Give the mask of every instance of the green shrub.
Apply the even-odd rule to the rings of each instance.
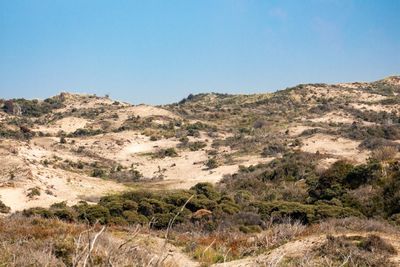
[[[390,178],[386,182],[383,187],[383,193],[382,197],[384,201],[384,209],[388,217],[389,216],[393,216],[391,215],[400,213],[400,204],[399,206],[400,200],[400,173],[396,173],[396,175]]]
[[[72,133],[68,134],[68,137],[75,137],[88,136],[92,136],[97,135],[103,133],[103,131],[99,129],[85,129],[79,128]]]
[[[74,222],[77,215],[75,211],[72,209],[68,207],[64,207],[66,208],[61,208],[53,209],[52,211],[55,217],[56,217],[62,220],[70,222]]]
[[[208,160],[207,161],[205,164],[208,168],[209,169],[213,169],[218,167],[219,166],[218,161],[214,158],[212,158]]]
[[[92,173],[92,177],[96,177],[103,178],[107,175],[106,174],[105,170],[98,168],[94,168],[96,169],[93,169]]]
[[[344,185],[346,177],[353,171],[354,166],[346,161],[337,161],[317,179],[316,183],[310,184],[309,194],[313,201],[322,200],[330,200],[334,198],[340,198],[345,191]]]
[[[157,229],[166,229],[169,224],[169,223],[175,215],[176,214],[168,213],[158,213],[154,215],[154,221],[152,224],[153,227]],[[180,221],[176,222],[177,223]]]
[[[358,188],[359,186],[377,181],[379,179],[382,169],[382,165],[378,162],[371,162],[368,164],[364,164],[356,166],[347,174],[344,180],[344,183],[350,187],[352,189]]]
[[[54,215],[52,211],[48,209],[39,207],[33,207],[35,208],[24,209],[22,213],[25,216],[30,217],[35,216],[39,216],[45,218],[50,218],[54,217]]]
[[[317,222],[324,219],[329,218],[341,218],[353,216],[362,217],[363,215],[358,211],[354,210],[350,208],[345,208],[337,206],[321,204],[319,205],[312,205],[304,204],[297,202],[275,201],[270,202],[255,202],[250,205],[257,208],[259,213],[263,219],[272,219],[278,222],[286,218],[290,218],[294,220],[297,220],[305,224]]]
[[[329,218],[337,218],[356,217],[363,217],[362,213],[356,210],[346,207],[342,207],[331,205],[321,204],[319,205],[315,205],[315,220],[321,221],[322,220]]]
[[[148,223],[148,219],[144,216],[135,211],[128,210],[123,212],[123,216],[129,225],[130,224],[139,224],[143,225]]]
[[[138,206],[138,212],[143,215],[147,217],[149,217],[153,215],[154,214],[154,210],[152,205],[147,201],[144,200],[140,202]]]
[[[252,203],[251,205],[258,209],[258,213],[260,214],[262,219],[272,219],[278,222],[286,218],[291,218],[291,219],[300,221],[306,224],[315,221],[315,217],[314,210],[312,205],[306,205],[296,202],[272,201],[274,202],[260,202]]]
[[[34,117],[39,117],[46,114],[50,113],[51,111],[55,109],[61,108],[65,105],[63,105],[61,100],[54,98],[50,98],[46,99],[43,101],[35,100],[37,99],[31,100],[27,100],[22,98],[20,99],[16,99],[8,100],[19,105],[21,109],[21,112],[23,116]]]
[[[168,148],[166,149],[161,149],[154,153],[153,157],[158,158],[173,157],[177,157],[178,155],[178,154],[175,149],[176,148]]]
[[[11,207],[6,206],[0,199],[0,213],[9,213],[11,209],[9,208]]]
[[[27,196],[30,198],[32,198],[36,196],[40,196],[41,195],[40,188],[38,187],[32,187],[34,188],[30,188],[26,191],[28,191]]]
[[[197,151],[207,146],[208,145],[204,142],[200,141],[195,141],[197,142],[189,142],[187,145],[187,146],[190,150],[191,151]]]
[[[78,217],[81,220],[86,221],[91,224],[98,222],[101,224],[107,224],[110,218],[110,213],[108,209],[107,208],[100,205],[82,205],[78,207],[79,214]]]
[[[220,195],[215,189],[211,183],[210,183],[202,182],[204,183],[199,183],[189,189],[196,192],[196,194],[203,195],[209,199],[213,200],[217,199]]]
[[[125,199],[122,204],[123,210],[136,211],[137,211],[138,207],[138,204],[135,202],[131,200],[127,199]]]

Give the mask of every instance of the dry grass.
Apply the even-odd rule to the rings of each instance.
[[[284,223],[280,224],[269,224],[265,230],[261,232],[247,233],[224,229],[210,233],[206,233],[197,231],[181,233],[174,232],[172,238],[174,243],[180,246],[184,246],[184,251],[198,261],[207,266],[216,263],[223,263],[247,257],[254,257],[271,250],[285,243],[290,241],[299,236],[305,231],[306,227],[298,222],[288,220]]]
[[[0,219],[0,266],[167,266],[170,264],[161,257],[160,251],[153,251],[148,248],[142,238],[138,236],[139,228],[124,228],[120,238],[115,235],[121,230],[97,226],[91,227],[81,224],[70,224],[55,220],[35,218],[26,218],[18,216],[12,216],[12,217]]]

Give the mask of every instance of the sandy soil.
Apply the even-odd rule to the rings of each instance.
[[[352,103],[351,106],[356,109],[363,110],[373,111],[378,112],[382,112],[384,111],[389,113],[394,112],[400,112],[400,108],[398,106],[394,105],[385,105],[369,104],[371,105],[356,103]]]
[[[310,119],[310,121],[315,122],[334,123],[339,123],[350,124],[357,120],[352,116],[348,114],[346,114],[342,112],[331,112],[326,114],[325,114],[316,118]]]
[[[364,162],[368,156],[368,152],[360,151],[358,148],[360,142],[352,140],[339,137],[335,137],[323,134],[316,134],[303,140],[303,144],[301,150],[306,152],[315,153],[318,151],[323,154],[328,154],[336,156],[340,158],[344,158],[357,160],[359,162]]]
[[[22,210],[26,208],[39,206],[42,207],[47,207],[56,202],[65,201],[70,205],[75,204],[80,200],[87,199],[91,197],[98,197],[110,193],[126,190],[127,188],[120,184],[114,182],[86,176],[62,170],[31,165],[30,168],[33,174],[33,178],[23,182],[19,182],[17,187],[0,187],[0,196],[2,196],[2,201],[14,211]],[[38,187],[41,194],[32,198],[27,197],[29,188]]]
[[[44,133],[55,134],[59,132],[59,131],[63,131],[66,133],[71,133],[75,131],[80,128],[85,128],[85,126],[91,121],[81,118],[71,117],[67,117],[56,121],[53,123],[45,126],[39,125],[41,126],[37,127],[37,131],[40,131]]]
[[[289,132],[289,136],[294,137],[296,137],[303,133],[306,130],[313,129],[317,127],[313,127],[302,125],[297,125],[288,128]]]

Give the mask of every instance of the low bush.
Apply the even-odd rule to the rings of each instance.
[[[38,187],[32,187],[34,188],[30,188],[27,190],[28,194],[27,192],[27,197],[32,198],[36,196],[40,196],[41,195],[40,188]]]
[[[9,213],[11,209],[9,208],[11,207],[6,206],[0,199],[0,213]]]
[[[206,161],[205,166],[207,166],[208,169],[213,169],[218,167],[219,165],[217,160],[215,159],[217,158],[210,158],[210,159]]]
[[[287,149],[286,149],[285,145],[282,144],[278,142],[268,144],[265,148],[264,146],[262,153],[260,154],[265,157],[275,156],[278,154],[280,154],[286,152]]]
[[[195,141],[197,142],[189,142],[187,145],[187,146],[190,150],[191,151],[197,151],[207,146],[208,145],[204,142],[200,141]]]
[[[68,137],[75,137],[88,136],[92,136],[97,135],[103,133],[103,131],[99,129],[85,129],[79,128],[72,133],[68,134]]]
[[[178,155],[178,154],[175,149],[176,148],[168,148],[164,149],[160,149],[152,155],[154,156],[152,157],[158,158],[173,157],[177,157]]]

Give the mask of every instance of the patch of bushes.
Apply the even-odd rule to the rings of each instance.
[[[200,141],[195,141],[197,142],[191,142],[187,143],[187,147],[191,150],[189,151],[197,151],[207,146],[208,145],[204,142]]]
[[[10,101],[15,104],[16,104],[21,108],[21,112],[23,116],[34,117],[39,117],[46,114],[50,113],[52,110],[64,107],[64,106],[61,100],[56,98],[50,98],[43,100],[45,101],[40,101],[35,99],[33,100],[29,100],[21,98],[22,99],[12,99],[8,101]],[[7,105],[4,106],[4,111],[8,113],[7,106]]]
[[[344,161],[337,161],[315,181],[309,181],[310,187],[309,194],[312,201],[329,200],[341,198],[348,189],[355,189],[362,185],[372,183],[377,181],[379,177],[381,166],[378,162],[370,162],[369,164],[365,165],[354,166],[348,162]]]
[[[26,216],[38,215],[49,218],[58,218],[68,221],[78,221],[94,223],[125,225],[150,223],[154,228],[161,229],[166,227],[171,219],[177,214],[176,225],[189,228],[196,225],[206,232],[221,229],[239,229],[243,232],[257,231],[265,226],[266,221],[282,223],[288,218],[307,224],[313,224],[329,218],[362,217],[380,217],[389,218],[394,222],[399,221],[400,183],[400,163],[394,162],[382,164],[376,161],[372,161],[356,166],[345,161],[338,161],[321,174],[314,169],[319,156],[296,152],[284,156],[269,163],[246,167],[241,166],[238,173],[224,177],[220,184],[216,187],[209,183],[200,183],[187,190],[179,190],[158,192],[142,190],[102,197],[98,204],[92,205],[83,202],[69,208],[63,202],[46,209],[36,208],[23,211]],[[111,173],[118,175],[127,174],[130,171],[117,166]]]
[[[364,140],[368,138],[381,138],[391,140],[396,140],[400,139],[400,127],[397,125],[386,125],[364,126],[358,125],[355,123],[349,126],[347,125],[342,126],[338,131],[339,134],[347,138],[358,140]]]
[[[287,150],[285,146],[285,145],[282,144],[278,142],[268,144],[265,148],[264,146],[262,153],[260,154],[265,157],[274,156],[278,155],[279,154],[283,153]]]
[[[0,124],[0,138],[4,138],[21,140],[26,139],[28,140],[35,136],[35,133],[31,131],[28,127],[22,125],[16,130],[9,129],[6,125]]]
[[[387,140],[383,138],[371,137],[362,141],[359,146],[361,148],[372,150],[378,149],[382,147],[393,147],[398,150],[400,149],[400,144],[393,141]]]
[[[299,221],[305,224],[312,223],[328,218],[342,218],[354,216],[359,217],[363,215],[359,212],[350,208],[347,208],[336,206],[322,204],[316,205],[303,204],[298,202],[274,201],[270,202],[256,202],[251,204],[253,207],[257,208],[258,212],[264,220],[272,220],[276,222],[281,222],[287,218]]]

